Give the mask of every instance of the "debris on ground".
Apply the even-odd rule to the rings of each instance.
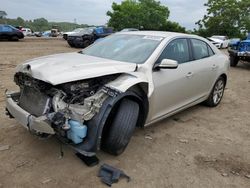
[[[52,179],[51,178],[47,178],[43,180],[42,183],[42,184],[46,184],[52,181]]]
[[[205,158],[202,160],[205,162],[216,162],[217,160],[217,159],[209,157]]]
[[[224,177],[228,177],[228,175],[229,174],[225,173],[220,174]]]
[[[18,163],[16,167],[19,168],[29,163],[29,161],[22,161]]]
[[[188,143],[188,140],[184,139],[180,139],[179,142],[187,144],[185,143]]]
[[[3,151],[11,149],[10,148],[10,146],[8,145],[0,145],[0,151]]]
[[[233,170],[229,172],[231,172],[234,176],[235,175],[239,176],[240,174],[237,172]]]
[[[176,155],[180,155],[184,157],[187,156],[181,152],[182,151],[176,150],[175,153]]]
[[[146,139],[152,140],[153,139],[150,135],[146,135],[145,138]]]
[[[111,187],[113,183],[117,183],[119,181],[120,177],[124,177],[127,178],[127,182],[128,182],[132,179],[121,170],[106,164],[103,164],[100,168],[99,172],[98,177],[100,177],[102,182]]]
[[[99,164],[99,159],[95,156],[86,156],[80,153],[76,153],[75,155],[84,162],[87,166],[92,167],[98,164]]]
[[[250,174],[246,174],[245,177],[249,179],[250,179]]]

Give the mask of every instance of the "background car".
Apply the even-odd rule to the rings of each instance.
[[[209,38],[215,42],[219,43],[220,46],[219,47],[220,49],[225,48],[227,48],[229,43],[229,40],[227,36],[223,36],[215,35]]]
[[[8,25],[0,24],[0,39],[5,39],[9,40],[18,41],[20,39],[24,38],[24,34],[22,33],[23,32],[14,27],[10,25]]]
[[[39,32],[34,32],[34,36],[39,37],[41,37],[43,33],[44,32],[37,31]]]
[[[46,30],[48,31],[44,31],[42,34],[42,37],[51,37],[51,30]]]
[[[84,48],[95,42],[98,39],[103,38],[113,33],[113,29],[108,27],[89,27],[82,30],[81,30],[77,33],[72,34],[68,35],[68,39],[67,40],[68,44],[72,47],[80,48]]]
[[[136,31],[140,31],[138,29],[134,28],[125,28],[123,29],[119,32],[123,32]]]
[[[82,31],[83,30],[85,29],[83,28],[78,28],[74,30],[69,32],[65,32],[63,33],[63,37],[66,41],[67,39],[69,34],[70,35],[76,33],[78,33]]]
[[[250,38],[242,41],[238,40],[236,40],[232,41],[230,45],[228,50],[230,58],[230,64],[232,67],[236,67],[239,61],[240,60],[247,61],[245,62],[250,62]]]
[[[32,32],[30,28],[22,28],[21,31],[23,32],[24,36],[31,36],[32,34]]]
[[[228,47],[232,46],[236,46],[234,45],[242,40],[239,38],[233,38],[229,40],[229,42]]]
[[[221,47],[221,43],[217,42],[216,42],[213,40],[209,38],[205,38],[218,48],[220,49]]]
[[[104,39],[79,52],[59,54],[34,59],[18,66],[14,80],[21,90],[17,92],[6,92],[6,100],[7,114],[16,119],[31,132],[42,135],[56,134],[59,139],[69,144],[79,152],[85,155],[91,156],[100,148],[114,155],[119,155],[125,150],[136,127],[143,127],[154,123],[179,112],[187,108],[203,102],[210,107],[216,107],[222,99],[227,79],[227,73],[229,66],[228,57],[220,51],[206,39],[193,35],[166,32],[148,31],[138,31],[126,33],[119,32]]]

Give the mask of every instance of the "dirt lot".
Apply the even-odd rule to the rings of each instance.
[[[126,173],[132,177],[132,181],[128,183],[123,179],[112,187],[139,187],[152,188],[156,187],[177,188],[189,187],[194,188],[240,188],[250,188],[250,64],[241,64],[236,68],[232,68],[223,101],[218,107],[212,109],[199,105],[185,111],[145,129],[137,129],[125,153],[118,157],[114,157],[102,152],[98,152],[101,163],[107,163],[123,169]],[[6,88],[17,89],[13,81],[14,68],[19,64],[29,59],[40,56],[56,53],[78,51],[69,47],[64,40],[25,39],[19,42],[0,42],[0,146],[9,145],[9,149],[0,151],[0,187],[71,187],[105,187],[96,176],[100,166],[90,168],[85,166],[81,161],[74,156],[74,152],[66,146],[63,147],[65,156],[61,159],[59,157],[59,144],[56,139],[42,140],[30,134],[14,120],[8,119],[5,115],[4,92]]]

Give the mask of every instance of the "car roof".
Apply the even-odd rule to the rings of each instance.
[[[214,35],[211,37],[225,37],[227,36],[218,35]]]
[[[243,41],[241,42],[245,42],[250,43],[250,39],[248,39]]]
[[[160,31],[131,31],[127,32],[122,32],[122,34],[137,35],[146,35],[160,37],[165,37],[163,38],[172,37],[177,37],[181,36],[185,37],[189,36],[193,36],[197,37],[196,35],[192,35],[183,33],[170,32]]]

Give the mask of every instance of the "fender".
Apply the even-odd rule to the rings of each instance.
[[[148,79],[149,76],[144,75],[147,73],[137,72],[130,72],[132,73],[123,74],[115,80],[108,83],[106,86],[112,89],[117,90],[121,92],[125,92],[130,88],[134,86],[140,84],[138,85],[142,84],[148,88],[142,88],[148,97],[150,96],[153,90],[153,84]]]
[[[90,153],[95,153],[98,149],[99,151],[101,146],[102,132],[104,127],[106,123],[111,111],[115,105],[119,104],[119,101],[123,98],[131,98],[131,100],[140,100],[142,104],[143,103],[143,99],[133,91],[127,91],[123,93],[119,93],[114,91],[116,95],[109,96],[104,102],[98,114],[95,115],[91,120],[87,122],[88,127],[87,142],[82,143],[74,146],[74,149],[78,151],[84,151]],[[146,118],[142,118],[140,122],[142,124],[146,123],[142,120],[145,119],[146,121]],[[147,116],[147,112],[145,112],[145,116]]]

